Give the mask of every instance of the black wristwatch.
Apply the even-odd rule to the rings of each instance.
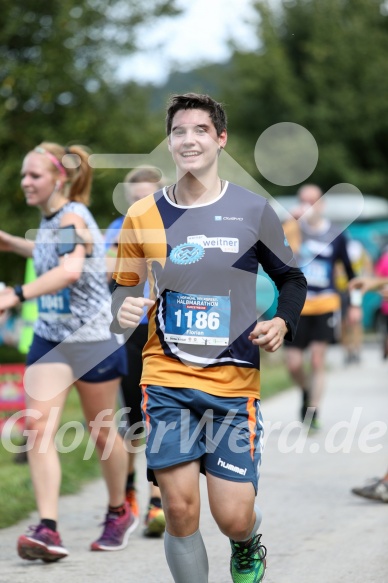
[[[13,289],[15,294],[19,299],[21,303],[27,300],[26,299],[24,296],[23,291],[23,290],[21,285],[15,285]]]

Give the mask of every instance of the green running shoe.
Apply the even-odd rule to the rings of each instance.
[[[260,583],[264,579],[266,567],[266,562],[265,558],[267,553],[266,547],[260,544],[261,534],[257,534],[249,541],[245,542],[237,542],[230,540],[232,551],[230,566],[230,570],[233,583]]]

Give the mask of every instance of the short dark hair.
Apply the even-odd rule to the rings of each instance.
[[[178,111],[186,109],[200,109],[208,112],[216,130],[218,137],[227,128],[227,117],[223,105],[217,102],[209,96],[204,94],[188,93],[181,95],[172,95],[169,100],[167,107],[166,126],[167,135],[170,135],[172,127],[172,121],[174,116]]]

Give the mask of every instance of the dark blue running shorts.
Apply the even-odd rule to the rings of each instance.
[[[125,346],[119,344],[117,338],[113,335],[106,341],[87,342],[67,343],[63,342],[59,343],[46,340],[40,337],[35,334],[26,361],[27,366],[37,363],[63,363],[69,365],[72,369],[75,378],[92,383],[98,383],[108,381],[122,376],[127,374],[127,362]]]
[[[257,493],[262,448],[263,426],[259,400],[247,397],[235,398],[217,397],[196,389],[172,388],[151,385],[142,387],[143,395],[142,410],[147,432],[147,444],[146,451],[149,481],[156,482],[153,470],[162,469],[182,463],[197,460],[201,460],[201,471],[229,481],[244,482],[252,482]]]

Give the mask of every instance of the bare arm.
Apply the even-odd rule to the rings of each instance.
[[[80,276],[81,271],[75,271],[73,267],[70,270],[63,261],[60,265],[43,274],[35,280],[22,286],[23,294],[26,300],[35,298],[45,294],[54,293],[74,283]],[[0,292],[0,312],[17,306],[20,302],[19,298],[15,293],[13,287],[7,287]],[[75,252],[70,255],[74,256]]]
[[[91,244],[89,243],[85,245],[77,244],[72,252],[60,258],[57,266],[43,274],[33,281],[25,284],[22,287],[23,295],[26,300],[35,298],[45,294],[54,293],[75,283],[81,276],[86,253]],[[14,307],[20,303],[19,297],[14,292],[13,288],[7,287],[0,294],[0,311]],[[77,215],[64,215],[61,225],[74,224],[84,235],[85,231],[85,222]]]
[[[363,294],[369,291],[376,290],[380,289],[388,284],[388,277],[370,276],[364,276],[360,277],[357,277],[351,280],[348,285],[349,290],[359,289]]]
[[[0,231],[0,251],[13,252],[26,258],[31,257],[33,252],[34,246],[34,242],[21,237],[11,235],[3,231]]]

